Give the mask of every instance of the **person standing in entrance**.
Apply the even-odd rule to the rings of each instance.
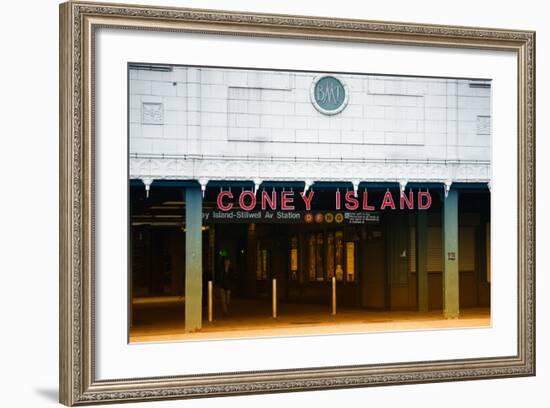
[[[220,294],[223,314],[228,314],[229,308],[230,299],[232,282],[232,270],[231,263],[229,258],[224,258],[223,263],[222,269],[218,281],[220,289]]]

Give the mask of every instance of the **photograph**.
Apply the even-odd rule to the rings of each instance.
[[[279,13],[271,10],[232,10],[69,1],[59,6],[59,401],[66,406],[387,386],[535,376],[535,31],[516,27],[492,28],[442,19],[442,24],[362,14]]]
[[[386,75],[382,73],[322,72],[129,62],[128,67],[128,240],[129,342],[202,340],[247,337],[288,336],[481,327],[491,326],[491,214],[492,134],[491,129],[492,79]]]

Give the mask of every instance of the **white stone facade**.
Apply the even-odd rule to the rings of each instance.
[[[342,112],[331,116],[324,115],[315,109],[310,99],[311,85],[319,73],[287,72],[214,68],[174,67],[163,71],[130,68],[129,94],[130,177],[146,180],[159,179],[196,179],[204,183],[210,180],[259,180],[354,181],[383,181],[490,182],[491,134],[491,90],[490,81],[340,74],[336,76],[347,86],[350,101]]]

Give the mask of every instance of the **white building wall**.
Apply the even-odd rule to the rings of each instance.
[[[348,87],[349,103],[341,113],[330,117],[319,113],[310,101],[310,88],[317,74],[310,73],[183,67],[174,67],[170,72],[130,69],[130,113],[129,117],[131,177],[146,178],[219,178],[230,177],[227,173],[210,174],[206,165],[209,160],[234,159],[242,168],[242,172],[251,171],[259,178],[295,178],[298,168],[278,166],[275,175],[256,168],[272,160],[302,162],[302,169],[314,164],[320,171],[309,176],[317,180],[341,177],[328,177],[324,168],[332,169],[334,161],[349,163],[344,172],[352,171],[361,180],[369,179],[366,168],[378,162],[377,179],[426,179],[428,174],[442,181],[490,181],[491,117],[490,87],[477,87],[490,82],[450,79],[420,78],[362,75],[337,75]],[[407,166],[402,163],[416,163],[416,174]],[[368,162],[369,166],[350,165],[355,161]],[[177,161],[171,164],[166,162],[166,155]],[[198,167],[206,170],[202,175]],[[193,164],[180,161],[192,160]]]

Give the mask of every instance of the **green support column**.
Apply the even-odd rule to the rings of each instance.
[[[416,262],[417,284],[417,303],[419,312],[427,312],[429,307],[428,271],[427,268],[427,223],[428,215],[426,210],[418,210],[416,220]]]
[[[185,247],[185,331],[190,332],[201,329],[202,323],[202,218],[202,192],[200,188],[188,187],[185,190],[185,218],[186,222]]]
[[[459,195],[458,191],[450,189],[446,198],[444,198],[442,214],[442,237],[443,259],[443,309],[444,317],[450,319],[459,317],[459,277],[458,228],[458,201]]]

